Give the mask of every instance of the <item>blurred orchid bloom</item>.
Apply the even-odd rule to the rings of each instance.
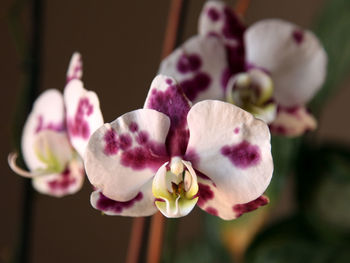
[[[270,133],[266,124],[255,118],[249,113],[229,103],[211,100],[202,101],[191,107],[191,104],[173,78],[160,75],[153,80],[143,109],[136,110],[125,114],[110,123],[106,123],[91,136],[84,158],[87,175],[91,183],[98,189],[91,196],[91,202],[93,207],[109,215],[138,216],[150,216],[158,210],[166,217],[174,218],[187,215],[197,203],[203,210],[227,220],[239,217],[242,213],[247,212],[267,203],[267,199],[261,196],[267,187],[272,177],[273,165],[270,149]]]
[[[81,81],[82,73],[82,61],[79,53],[74,53],[71,59],[67,74],[67,83],[65,87],[63,96],[58,90],[50,89],[42,93],[35,102],[32,110],[27,119],[23,130],[21,146],[24,160],[30,171],[25,171],[16,165],[17,154],[12,152],[9,156],[9,164],[13,171],[22,176],[32,178],[33,185],[36,190],[42,193],[57,197],[60,197],[77,192],[81,188],[84,178],[84,169],[81,156],[82,157],[89,138],[92,133],[103,124],[103,118],[101,113],[97,96],[94,92],[85,90]]]
[[[204,6],[199,21],[199,35],[192,37],[170,55],[162,61],[159,72],[175,77],[183,88],[185,93],[191,101],[196,102],[206,99],[216,99],[228,101],[250,112],[270,125],[271,132],[288,136],[297,136],[316,128],[317,123],[313,116],[307,111],[305,105],[321,87],[325,79],[326,74],[327,56],[317,37],[311,31],[303,30],[294,24],[278,19],[269,19],[258,22],[246,29],[232,10],[221,1],[208,1]]]

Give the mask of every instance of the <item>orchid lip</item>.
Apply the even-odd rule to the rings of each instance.
[[[231,103],[236,105],[252,114],[257,118],[261,119],[267,123],[271,123],[276,117],[277,105],[273,101],[273,84],[272,80],[268,74],[263,71],[259,69],[251,69],[249,71],[235,75],[229,81],[227,85],[226,94],[226,100]]]
[[[155,204],[160,211],[167,217],[178,217],[186,215],[193,209],[198,200],[197,194],[198,190],[197,177],[190,163],[183,160],[179,157],[173,157],[170,162],[168,162],[162,165],[157,172],[153,180],[152,191],[155,198]]]

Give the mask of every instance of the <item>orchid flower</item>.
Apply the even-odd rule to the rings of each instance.
[[[196,102],[206,99],[219,99],[232,103],[250,112],[270,125],[271,132],[291,136],[301,135],[306,131],[315,129],[317,125],[315,118],[308,112],[305,105],[321,87],[325,79],[326,73],[327,56],[320,42],[314,34],[291,23],[277,19],[269,19],[258,22],[246,29],[239,19],[230,8],[220,1],[208,1],[204,6],[199,21],[199,35],[192,37],[162,61],[159,72],[175,77],[183,88],[185,93],[191,101]]]
[[[12,152],[9,156],[9,164],[14,172],[25,177],[32,178],[34,188],[39,192],[57,197],[60,197],[77,192],[82,186],[84,178],[84,169],[82,160],[82,156],[84,152],[90,136],[95,130],[103,124],[103,118],[101,113],[97,96],[94,92],[85,90],[81,81],[82,73],[82,61],[79,53],[74,53],[71,59],[67,74],[67,82],[65,87],[63,96],[58,90],[50,89],[41,94],[34,103],[33,108],[26,121],[23,131],[21,144],[23,157],[29,171],[26,171],[16,165],[17,154]]]
[[[91,136],[85,154],[84,161],[88,179],[98,189],[91,196],[91,202],[93,207],[109,215],[138,216],[149,216],[159,210],[164,216],[174,218],[187,215],[197,203],[201,209],[227,220],[235,218],[268,202],[266,198],[261,196],[267,187],[272,177],[273,165],[270,149],[270,133],[266,124],[255,118],[249,113],[229,103],[211,100],[202,101],[193,106],[173,78],[160,75],[153,80],[143,109],[136,110],[125,114],[110,123],[106,123]]]

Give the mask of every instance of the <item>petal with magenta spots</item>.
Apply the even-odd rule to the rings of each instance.
[[[83,86],[83,83],[77,79],[72,79],[66,86],[64,90],[64,99],[66,111],[66,117],[67,131],[71,142],[73,146],[82,157],[86,147],[89,139],[92,133],[103,124],[103,117],[100,108],[99,100],[95,92],[86,90]]]
[[[277,19],[268,19],[256,23],[249,27],[244,36],[245,40],[247,63],[267,70],[271,75],[275,87],[274,98],[277,103],[285,107],[290,107],[296,105],[302,105],[309,101],[321,87],[325,80],[327,63],[327,55],[320,42],[314,34],[307,30],[302,30],[292,23]]]
[[[66,75],[66,81],[67,83],[72,80],[75,79],[81,80],[83,72],[83,66],[82,59],[80,53],[76,52],[72,55]]]
[[[245,50],[243,42],[243,35],[245,31],[245,27],[238,17],[234,12],[234,10],[221,1],[208,1],[204,6],[199,19],[199,34],[203,36],[217,36],[225,44],[227,53],[227,60],[229,64],[229,70],[230,74],[235,74],[244,71],[245,61]]]
[[[245,203],[253,200],[260,196],[266,189],[271,179],[273,170],[270,141],[270,133],[267,125],[263,122],[255,118],[249,113],[231,104],[219,101],[208,101],[198,103],[192,107],[188,115],[188,123],[190,131],[190,137],[188,149],[196,152],[196,161],[193,167],[208,177],[216,186],[217,191],[227,198],[232,204]]]
[[[160,74],[165,74],[174,77],[179,83],[187,97],[193,102],[197,102],[206,99],[224,99],[224,90],[223,79],[225,76],[228,66],[225,48],[221,41],[215,37],[205,36],[194,36],[188,40],[162,61],[159,71]]]
[[[34,177],[32,181],[33,186],[38,192],[49,195],[57,197],[62,197],[68,195],[73,194],[80,190],[83,184],[84,178],[85,177],[83,163],[81,159],[77,157],[77,158],[71,160],[68,164],[66,168],[60,173],[56,173],[39,176]]]
[[[96,131],[91,137],[87,146],[84,157],[86,172],[90,182],[106,196],[111,199],[121,201],[127,201],[135,197],[140,190],[154,175],[161,165],[169,160],[165,146],[165,142],[170,126],[170,121],[168,117],[162,113],[149,109],[140,109],[124,114],[111,123],[105,124]]]
[[[282,135],[292,137],[303,135],[306,132],[315,130],[317,126],[317,121],[309,111],[304,107],[292,107],[288,108],[280,107],[279,106],[277,115],[275,120],[269,125],[271,133],[277,135]]]
[[[152,193],[151,189],[152,179],[136,194],[136,196],[129,200],[121,202],[122,201],[116,201],[108,198],[99,190],[94,191],[91,195],[90,200],[93,207],[107,215],[134,216],[132,217],[145,216],[149,216],[157,212],[157,209],[154,203],[155,199]]]
[[[199,190],[198,194],[199,198],[198,203],[199,207],[210,214],[217,216],[225,220],[230,220],[235,219],[239,217],[243,214],[254,210],[261,206],[268,204],[268,198],[264,196],[261,196],[248,203],[242,204],[236,203],[235,200],[230,199],[226,194],[213,185],[213,183],[207,180],[203,180],[202,178],[199,178]]]
[[[39,168],[42,168],[42,161],[36,156],[34,145],[37,137],[40,132],[44,131],[49,130],[65,134],[65,115],[64,104],[62,95],[58,90],[51,89],[42,93],[36,100],[33,106],[33,108],[27,119],[23,129],[21,147],[22,145],[22,153],[26,164],[29,170],[33,171]]]
[[[182,156],[186,150],[188,139],[187,115],[191,105],[190,101],[187,99],[182,90],[173,78],[162,75],[158,75],[153,81],[147,97],[144,108],[152,109],[162,113],[168,116],[170,120],[170,129],[166,141],[167,149],[170,156]]]

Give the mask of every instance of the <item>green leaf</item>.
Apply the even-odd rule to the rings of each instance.
[[[323,238],[335,240],[348,239],[350,236],[350,212],[349,208],[350,192],[350,150],[344,146],[334,145],[330,145],[314,146],[306,144],[299,156],[297,176],[297,182],[298,198],[301,209],[310,223]]]
[[[311,103],[311,108],[315,113],[319,114],[322,106],[332,93],[334,93],[341,82],[349,71],[350,67],[350,9],[350,0],[329,0],[326,4],[315,28],[315,32],[323,44],[328,55],[328,72],[326,81],[324,86]]]

